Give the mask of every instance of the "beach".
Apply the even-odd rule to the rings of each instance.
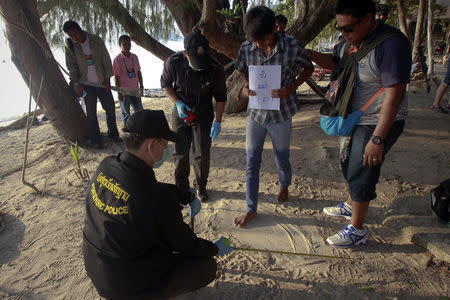
[[[409,113],[404,133],[386,157],[377,191],[378,198],[371,202],[366,224],[369,234],[368,244],[348,249],[338,249],[326,245],[326,238],[341,230],[347,220],[324,215],[321,208],[339,203],[346,198],[347,190],[340,168],[337,138],[327,136],[319,127],[319,104],[304,104],[293,119],[290,158],[293,176],[288,203],[278,204],[275,198],[280,187],[270,137],[265,140],[260,177],[258,216],[244,228],[233,227],[233,219],[245,210],[245,137],[246,113],[225,115],[221,133],[213,143],[211,151],[211,169],[208,185],[209,199],[195,219],[195,232],[198,236],[213,241],[224,235],[235,247],[270,250],[266,252],[238,250],[217,259],[219,265],[216,280],[206,287],[176,299],[442,299],[450,296],[449,262],[450,228],[438,222],[429,212],[430,190],[450,176],[450,116],[431,112],[429,107],[436,91],[436,86],[427,94],[423,82],[413,82],[409,92]],[[31,128],[26,179],[43,192],[41,196],[20,182],[25,139],[25,129],[0,131],[0,210],[5,212],[5,230],[0,233],[0,299],[100,299],[85,271],[81,250],[85,197],[88,183],[79,180],[75,174],[76,166],[68,144],[59,137],[48,121]],[[121,151],[121,146],[110,143],[104,150],[80,149],[80,164],[92,175],[103,158]],[[167,98],[144,98],[144,109],[163,109],[170,124],[172,104]],[[158,181],[173,183],[174,160],[170,155],[167,162],[155,171]],[[105,116],[102,111],[99,116],[100,131],[106,132]],[[116,113],[118,128],[123,127],[118,107]],[[185,208],[182,213],[187,224],[189,209]],[[292,252],[303,255],[279,254],[270,251]],[[169,149],[173,154],[173,145],[169,143]],[[193,171],[191,167],[191,185],[193,181]]]

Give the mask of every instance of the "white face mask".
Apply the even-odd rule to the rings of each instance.
[[[150,149],[150,144],[148,144],[148,151],[149,153],[152,157],[154,161],[153,168],[158,168],[163,164],[167,157],[169,153],[168,148],[164,149],[160,144],[161,143],[157,142],[160,147],[163,151],[163,154],[160,160],[158,161],[157,162],[153,155]]]

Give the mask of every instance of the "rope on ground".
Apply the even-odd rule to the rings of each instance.
[[[247,248],[235,247],[235,250],[246,251],[255,252],[259,252],[275,254],[280,254],[293,255],[302,256],[315,257],[322,258],[337,259],[348,260],[352,260],[352,258],[348,257],[335,256],[325,255],[314,254],[302,253],[293,252],[279,251],[273,250],[259,249]]]

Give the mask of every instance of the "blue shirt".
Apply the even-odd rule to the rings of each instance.
[[[395,36],[385,40],[371,51],[363,58],[358,63],[357,70],[356,82],[351,101],[353,111],[361,109],[364,105],[378,90],[398,84],[410,82],[411,64],[411,47],[409,41],[403,36]],[[386,95],[384,91],[369,108],[362,115],[358,123],[362,125],[376,125],[378,121],[380,112]],[[406,93],[397,112],[396,120],[401,120],[406,117],[408,110],[407,94]],[[379,22],[375,29],[363,42],[363,44],[368,44],[381,32],[387,29],[388,25]],[[342,40],[336,48],[333,54],[333,60],[337,63],[342,55],[345,47],[345,40]]]

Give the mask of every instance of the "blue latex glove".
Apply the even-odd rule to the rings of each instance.
[[[222,256],[227,254],[235,250],[235,247],[232,247],[228,239],[224,237],[221,237],[214,243],[219,249],[217,256]]]
[[[214,141],[216,137],[220,134],[221,130],[221,123],[219,122],[214,122],[212,125],[210,133],[210,138],[211,136],[212,141]]]
[[[200,200],[197,198],[194,199],[194,200],[189,203],[190,208],[190,212],[189,216],[192,218],[193,217],[199,213],[202,207]]]
[[[179,117],[184,119],[188,117],[186,113],[184,111],[185,109],[189,111],[191,111],[191,108],[190,108],[184,104],[181,100],[179,100],[175,103],[174,107],[174,111],[177,111]]]

